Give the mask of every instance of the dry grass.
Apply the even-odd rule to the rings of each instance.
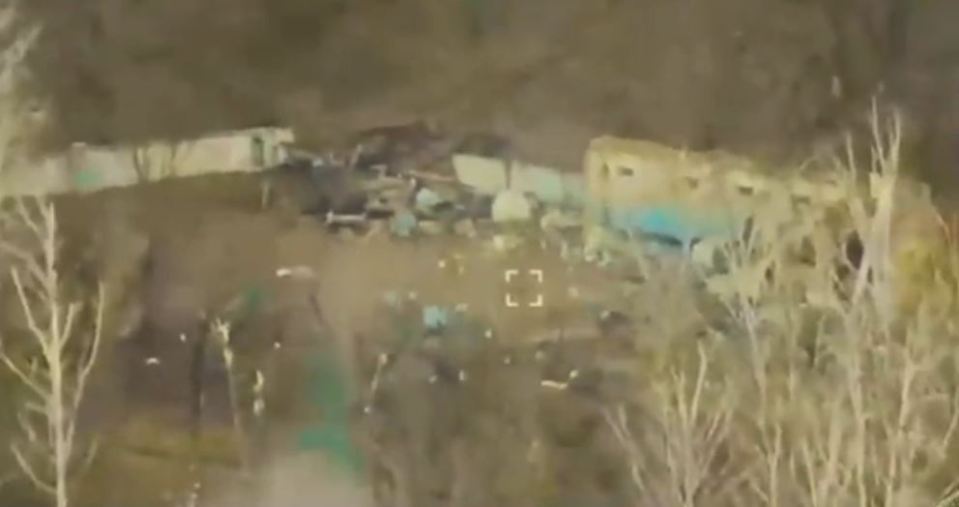
[[[885,123],[874,114],[874,161],[867,190],[848,203],[847,218],[864,240],[866,258],[851,276],[841,280],[834,273],[841,249],[833,248],[800,276],[786,276],[797,267],[787,262],[789,246],[775,243],[783,234],[755,234],[753,240],[731,252],[733,289],[720,297],[731,320],[702,316],[714,326],[704,338],[659,342],[644,375],[646,384],[636,395],[646,418],[629,418],[626,406],[609,407],[604,417],[628,456],[639,506],[822,506],[899,507],[951,505],[959,496],[956,486],[959,457],[955,436],[959,415],[959,349],[955,346],[958,256],[951,244],[939,249],[938,263],[928,265],[926,278],[900,276],[903,266],[895,242],[907,240],[895,227],[900,125],[896,117]],[[854,186],[856,161],[849,156],[843,166]],[[925,237],[927,245],[941,239]]]

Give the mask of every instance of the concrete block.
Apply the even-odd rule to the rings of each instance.
[[[500,159],[463,154],[455,154],[453,158],[454,171],[459,182],[471,188],[477,193],[485,195],[494,195],[506,189],[508,184],[508,171],[506,163]]]

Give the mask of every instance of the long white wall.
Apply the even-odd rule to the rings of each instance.
[[[90,192],[108,188],[122,187],[169,178],[218,173],[259,171],[282,163],[288,156],[286,146],[294,141],[292,130],[275,128],[258,128],[210,135],[193,140],[177,142],[157,142],[136,146],[98,146],[75,144],[65,152],[37,160],[13,160],[0,173],[0,196],[45,195],[78,192]]]

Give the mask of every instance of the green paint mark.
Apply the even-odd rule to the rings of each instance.
[[[310,402],[320,410],[321,416],[320,422],[305,429],[298,435],[298,447],[303,450],[317,450],[323,452],[334,462],[346,468],[357,475],[362,474],[363,462],[362,457],[352,440],[350,429],[349,404],[349,388],[344,373],[337,363],[326,356],[320,356],[314,361],[310,383]]]
[[[100,178],[96,171],[90,168],[84,168],[75,172],[73,178],[75,186],[82,190],[95,188],[99,186],[100,182]]]
[[[424,330],[421,324],[421,320],[416,317],[422,315],[422,311],[418,305],[414,304],[408,299],[404,298],[393,293],[388,293],[386,297],[386,308],[383,310],[389,312],[392,323],[391,329],[394,329],[394,336],[397,341],[397,346],[404,347],[417,343],[424,336]]]
[[[300,433],[298,441],[298,447],[303,450],[318,451],[323,452],[336,464],[356,475],[361,475],[363,468],[363,460],[353,444],[347,425],[343,424],[325,424],[317,427],[309,428]]]
[[[243,302],[241,308],[241,315],[246,316],[258,311],[263,305],[266,299],[266,293],[261,287],[252,287],[245,292],[243,296]]]
[[[321,356],[315,363],[312,381],[312,401],[324,410],[324,417],[345,418],[348,414],[348,387],[342,371],[335,362]]]
[[[488,0],[461,0],[467,17],[469,35],[475,39],[480,39],[486,34],[489,28],[491,15],[490,8]]]

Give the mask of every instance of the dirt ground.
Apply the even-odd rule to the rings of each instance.
[[[317,454],[302,454],[298,434],[311,424],[331,418],[331,408],[311,405],[312,362],[318,357],[336,358],[344,368],[351,412],[366,404],[374,411],[353,421],[347,429],[370,464],[368,484],[379,498],[389,494],[400,506],[498,501],[516,505],[516,498],[528,497],[529,506],[548,503],[567,495],[616,495],[619,486],[597,490],[591,478],[566,483],[561,477],[570,473],[603,473],[616,461],[612,444],[599,435],[593,397],[604,396],[596,378],[584,374],[589,386],[580,400],[554,396],[538,384],[544,379],[567,381],[571,371],[609,362],[624,351],[603,351],[581,341],[604,334],[597,318],[601,309],[624,309],[607,272],[562,260],[556,247],[533,241],[511,253],[496,251],[489,236],[470,239],[450,234],[415,239],[394,239],[386,230],[368,236],[330,233],[317,216],[292,217],[278,210],[260,208],[260,176],[210,176],[67,197],[57,200],[66,251],[64,273],[77,276],[82,284],[104,279],[113,295],[109,309],[110,337],[85,407],[85,433],[101,438],[101,454],[84,483],[82,498],[96,505],[166,505],[198,479],[204,484],[204,502],[225,501],[251,485],[237,478],[242,463],[232,425],[228,371],[207,327],[218,316],[232,323],[242,403],[250,403],[246,388],[258,370],[266,380],[269,408],[260,455],[270,471],[257,475],[264,483],[251,490],[277,502],[257,505],[300,505],[269,478],[289,482],[291,477],[328,464],[317,463]],[[466,342],[452,340],[436,349],[396,348],[398,328],[421,327],[419,308],[433,304],[482,324]],[[533,484],[520,479],[531,470],[496,465],[497,454],[528,447],[537,438],[544,447],[535,452],[558,452],[551,465],[574,468],[545,474]],[[372,493],[348,480],[329,479],[363,506]],[[391,293],[406,301],[408,310],[392,315],[386,302]],[[236,310],[245,294],[259,293],[258,302],[248,311]],[[189,472],[188,457],[200,453],[201,475]],[[114,480],[133,472],[131,487],[116,487]],[[506,439],[500,429],[525,421]],[[571,348],[549,344],[560,338],[569,338]],[[290,268],[296,275],[277,277],[277,269]],[[518,278],[506,282],[506,270],[517,270]],[[322,499],[329,493],[300,485]],[[535,269],[542,273],[541,284],[526,270]],[[548,451],[553,437],[566,443]],[[522,307],[507,307],[507,293]],[[388,354],[389,364],[377,366],[381,354]],[[528,307],[539,295],[543,307]],[[489,484],[502,483],[502,488],[489,492]]]
[[[307,144],[326,145],[357,129],[426,116],[445,123],[449,129],[497,131],[516,140],[524,156],[535,161],[576,167],[587,139],[600,133],[622,134],[697,148],[718,147],[776,158],[804,156],[810,146],[856,126],[872,95],[905,108],[912,122],[908,142],[926,178],[940,183],[936,191],[948,193],[959,174],[959,82],[959,36],[953,27],[959,8],[952,0],[683,0],[532,1],[476,0],[437,2],[422,0],[208,0],[101,0],[79,3],[66,0],[24,1],[27,19],[45,23],[44,37],[32,58],[36,92],[54,105],[52,145],[74,140],[117,141],[158,136],[182,137],[209,130],[272,123],[291,124]]]
[[[171,182],[58,200],[70,271],[84,285],[103,278],[111,289],[111,336],[84,415],[85,432],[104,436],[104,450],[82,493],[91,505],[176,505],[198,476],[184,466],[184,456],[200,453],[207,501],[240,505],[228,499],[242,461],[233,433],[228,378],[219,349],[206,333],[215,316],[230,319],[243,387],[259,372],[267,378],[269,427],[262,435],[273,459],[270,507],[302,506],[280,490],[318,465],[293,455],[301,448],[295,429],[330,413],[309,403],[312,358],[335,355],[348,367],[349,392],[371,409],[351,405],[351,430],[367,458],[370,491],[343,486],[337,505],[369,505],[372,496],[389,505],[626,505],[628,467],[602,423],[597,401],[617,400],[615,375],[595,366],[633,357],[613,340],[596,347],[577,342],[552,348],[533,343],[542,337],[604,334],[595,314],[628,301],[658,301],[677,309],[697,302],[672,300],[668,280],[640,297],[621,297],[601,272],[571,265],[534,242],[514,254],[491,254],[473,242],[450,235],[413,241],[337,236],[324,231],[318,218],[261,211],[258,178],[225,176]],[[332,147],[356,130],[414,119],[434,119],[453,132],[494,132],[512,139],[521,158],[577,171],[588,139],[606,132],[693,148],[722,148],[764,158],[795,160],[849,128],[861,132],[860,118],[875,94],[907,111],[907,157],[938,194],[948,195],[959,181],[959,33],[953,29],[959,5],[950,0],[685,0],[671,3],[654,0],[464,0],[458,3],[423,0],[96,0],[32,0],[23,4],[27,21],[43,21],[44,33],[30,61],[36,95],[49,101],[53,112],[44,147],[57,149],[72,141],[117,142],[159,137],[179,138],[217,129],[288,123],[307,147]],[[463,305],[492,331],[493,346],[461,345],[423,351],[388,347],[394,329],[382,301],[391,292],[418,305]],[[644,334],[658,338],[696,334],[698,322],[661,322]],[[505,270],[543,270],[543,286],[506,287]],[[507,308],[505,293],[544,294],[543,308]],[[573,371],[581,372],[574,397],[541,388],[540,381],[569,382]],[[295,489],[316,501],[323,488],[296,480]],[[276,277],[281,267],[306,276]],[[388,353],[388,369],[377,369],[382,353]],[[627,308],[633,316],[656,308]],[[111,489],[121,476],[129,487]]]

